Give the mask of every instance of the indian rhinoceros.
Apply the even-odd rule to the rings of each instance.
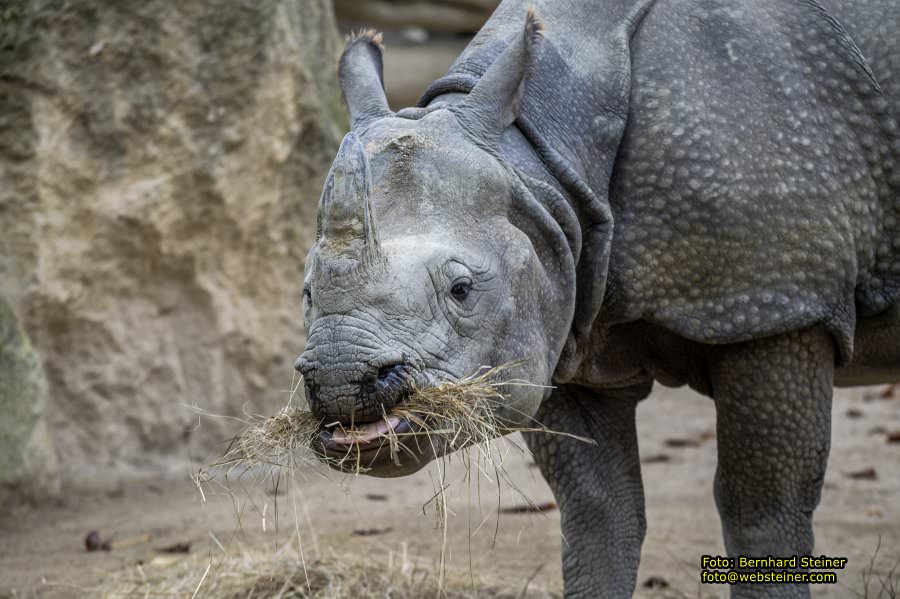
[[[629,597],[633,592],[646,521],[635,427],[635,407],[656,381],[669,386],[688,385],[716,402],[718,456],[714,491],[729,555],[792,556],[813,553],[812,514],[819,501],[829,451],[832,387],[900,380],[900,135],[891,111],[900,109],[900,5],[897,1],[779,0],[505,0],[444,77],[429,86],[418,106],[392,113],[383,92],[381,52],[377,37],[367,32],[350,40],[340,62],[340,80],[352,122],[326,182],[319,208],[317,239],[306,263],[304,300],[307,346],[295,365],[303,373],[310,407],[323,423],[362,424],[372,435],[411,424],[389,416],[408,388],[466,376],[484,365],[515,364],[513,375],[537,385],[510,387],[500,414],[510,427],[536,421],[551,429],[595,440],[594,446],[566,436],[529,433],[525,439],[560,505],[566,597]],[[366,438],[357,449],[370,474],[392,477],[414,471],[443,450],[439,445],[393,459]],[[733,597],[808,597],[808,584],[735,586]],[[327,426],[319,433],[326,455],[347,450]]]

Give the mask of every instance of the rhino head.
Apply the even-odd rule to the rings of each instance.
[[[537,22],[529,16],[522,36],[512,42],[469,94],[459,101],[391,113],[383,92],[380,40],[368,33],[351,39],[340,62],[340,80],[352,123],[327,178],[319,206],[316,242],[306,261],[303,305],[308,343],[295,365],[304,377],[308,404],[324,426],[320,436],[324,455],[345,456],[348,441],[334,432],[335,425],[362,427],[375,438],[389,426],[402,430],[413,425],[389,416],[413,385],[429,386],[475,373],[481,367],[515,363],[508,376],[548,386],[567,337],[573,310],[573,258],[561,228],[534,197],[515,170],[500,155],[501,136],[516,118],[516,105],[538,32]],[[362,463],[374,475],[395,476],[415,471],[445,449],[438,443],[416,443],[414,450],[393,458],[377,443],[358,443]],[[537,386],[511,386],[497,416],[510,427],[528,424],[548,390]]]

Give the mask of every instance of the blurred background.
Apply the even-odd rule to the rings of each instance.
[[[7,384],[25,380],[32,389],[3,395],[4,429],[0,481],[7,490],[38,484],[40,495],[65,480],[139,470],[180,468],[190,446],[200,451],[222,440],[227,424],[197,421],[183,403],[220,415],[274,412],[285,400],[272,390],[289,387],[292,361],[302,351],[301,280],[322,181],[348,123],[335,76],[344,33],[364,25],[384,29],[388,51],[386,86],[396,107],[413,104],[427,83],[442,74],[496,4],[491,0],[252,1],[144,2],[14,0],[0,5],[0,169],[0,294],[6,352],[17,353]]]
[[[87,0],[0,0],[0,541],[0,596],[129,596],[121,584],[113,594],[97,586],[114,571],[152,562],[164,549],[187,544],[186,555],[235,555],[233,546],[278,548],[277,510],[291,509],[300,520],[293,544],[313,538],[306,555],[326,556],[329,545],[408,563],[410,552],[431,565],[455,552],[453,564],[499,580],[487,595],[559,595],[559,532],[552,499],[525,452],[509,446],[509,467],[520,490],[497,489],[475,511],[468,487],[457,500],[458,529],[480,532],[445,539],[421,513],[435,492],[428,472],[400,481],[325,479],[320,472],[282,486],[271,476],[214,506],[191,481],[201,465],[220,457],[245,414],[274,414],[286,403],[292,383],[292,363],[304,346],[300,308],[304,257],[312,241],[316,206],[324,176],[348,123],[335,76],[343,36],[353,28],[373,26],[385,32],[385,85],[393,109],[413,104],[429,82],[443,73],[496,6],[496,0],[210,0],[188,2]],[[639,591],[650,596],[707,596],[699,587],[695,554],[722,551],[711,492],[715,434],[712,404],[685,391],[660,390],[641,408],[651,524]],[[897,400],[879,390],[844,392],[835,403],[837,455],[826,488],[824,539],[834,554],[856,556],[854,580],[873,554],[874,573],[884,576],[900,553],[900,442]],[[95,528],[104,557],[101,562],[82,543]],[[546,509],[517,516],[523,493]],[[196,596],[227,596],[215,591],[202,579]],[[450,472],[462,480],[469,471],[457,463]]]

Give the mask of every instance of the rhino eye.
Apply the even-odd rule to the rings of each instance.
[[[461,302],[465,300],[468,296],[471,290],[471,283],[464,281],[454,283],[451,288],[450,292],[454,299]]]

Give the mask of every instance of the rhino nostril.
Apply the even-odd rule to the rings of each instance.
[[[394,364],[392,365],[387,365],[380,368],[377,375],[378,380],[383,382],[393,377],[398,377],[402,375],[403,369],[403,364]]]
[[[389,407],[395,405],[409,385],[407,367],[403,364],[392,364],[381,367],[378,371],[374,387],[377,398]]]

